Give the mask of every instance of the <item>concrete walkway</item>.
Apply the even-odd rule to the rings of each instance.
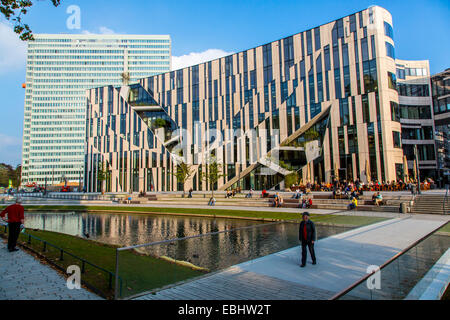
[[[102,298],[82,288],[79,290],[69,290],[66,285],[66,279],[59,273],[48,266],[41,263],[35,258],[22,250],[13,253],[9,253],[6,247],[6,243],[0,238],[0,300],[98,300]]]
[[[366,274],[367,267],[371,265],[380,265],[422,237],[445,223],[450,217],[427,219],[421,216],[394,219],[356,229],[318,241],[316,245],[316,252],[318,259],[318,264],[314,266],[308,263],[306,268],[300,268],[300,246],[234,266],[215,274],[175,287],[161,291],[153,295],[146,295],[137,299],[185,299],[189,300],[214,299],[242,299],[246,300],[259,299],[275,300],[280,299],[329,299],[336,293],[340,292],[360,279]]]

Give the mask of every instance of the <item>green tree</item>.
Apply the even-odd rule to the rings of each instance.
[[[0,11],[7,20],[14,22],[14,32],[18,34],[21,40],[25,41],[30,40],[34,40],[33,34],[31,29],[28,24],[25,24],[22,20],[22,16],[28,14],[29,8],[33,5],[33,1],[29,0],[1,0],[0,5]],[[60,0],[50,0],[52,4],[56,7],[60,5]]]
[[[158,119],[155,119],[153,123],[154,127],[155,128],[159,128],[166,127],[167,123],[166,124],[166,120],[160,118],[156,118]]]
[[[223,173],[222,164],[218,163],[216,158],[212,156],[211,156],[207,164],[207,172],[202,172],[202,180],[206,180],[204,181],[210,186],[212,193],[212,197],[214,197],[214,187],[220,178],[224,176]]]
[[[292,185],[297,183],[299,178],[298,174],[297,172],[293,172],[285,177],[285,184],[286,188],[290,188]]]
[[[98,164],[97,176],[97,180],[101,183],[101,193],[104,194],[105,192],[105,183],[108,178],[109,180],[110,175],[110,171],[105,168],[109,165],[107,163],[105,167],[105,164],[102,162]]]
[[[20,186],[21,180],[21,165],[18,165],[15,169],[10,165],[4,163],[0,163],[0,187],[5,187],[5,188],[9,186],[9,182],[11,179],[13,187],[16,188]]]
[[[178,183],[181,183],[183,186],[183,198],[185,194],[185,184],[187,180],[191,177],[194,172],[191,165],[186,164],[185,162],[181,162],[177,167],[177,168],[176,172],[171,173],[176,177]]]

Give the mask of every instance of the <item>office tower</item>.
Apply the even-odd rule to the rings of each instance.
[[[141,78],[169,71],[171,66],[171,41],[168,35],[102,35],[82,34],[78,35],[60,34],[35,34],[35,41],[29,41],[28,47],[23,140],[22,183],[30,183],[35,182],[42,185],[46,182],[50,184],[68,181],[77,182],[82,179],[84,170],[86,107],[86,89],[107,85],[119,86],[135,82]]]

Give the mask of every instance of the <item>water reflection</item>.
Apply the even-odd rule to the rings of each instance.
[[[256,227],[242,229],[210,236],[179,241],[172,243],[142,248],[139,252],[149,254],[160,257],[167,256],[176,260],[187,261],[210,270],[218,270],[239,263],[284,250],[298,245],[298,223],[265,224],[255,221],[231,219],[222,219],[156,215],[71,213],[26,213],[26,227],[58,232],[81,237],[87,237],[105,243],[123,246],[128,246],[184,237],[251,226]],[[349,227],[325,226],[318,226],[317,230],[319,239],[349,230]]]
[[[27,228],[53,231],[76,236],[84,237],[86,234],[91,239],[106,243],[126,246],[140,244],[213,232],[233,229],[241,227],[249,226],[260,223],[244,220],[203,218],[155,215],[119,214],[99,214],[67,212],[49,213],[36,213],[30,212],[26,214],[26,222],[25,224]]]

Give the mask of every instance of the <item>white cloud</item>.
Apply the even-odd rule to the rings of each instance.
[[[172,70],[176,70],[209,61],[229,55],[233,54],[233,52],[227,52],[223,50],[219,49],[209,49],[200,53],[194,52],[190,53],[186,55],[178,56],[172,56]]]
[[[84,34],[90,35],[91,34],[117,34],[113,30],[103,26],[102,26],[98,28],[98,32],[97,33],[93,32],[91,32],[88,30],[82,30],[81,33]]]
[[[23,68],[26,66],[26,61],[27,43],[19,39],[19,35],[14,32],[12,27],[7,23],[0,21],[0,74],[3,74]]]
[[[115,34],[115,32],[113,30],[103,26],[102,25],[99,29],[100,33],[103,34]]]

